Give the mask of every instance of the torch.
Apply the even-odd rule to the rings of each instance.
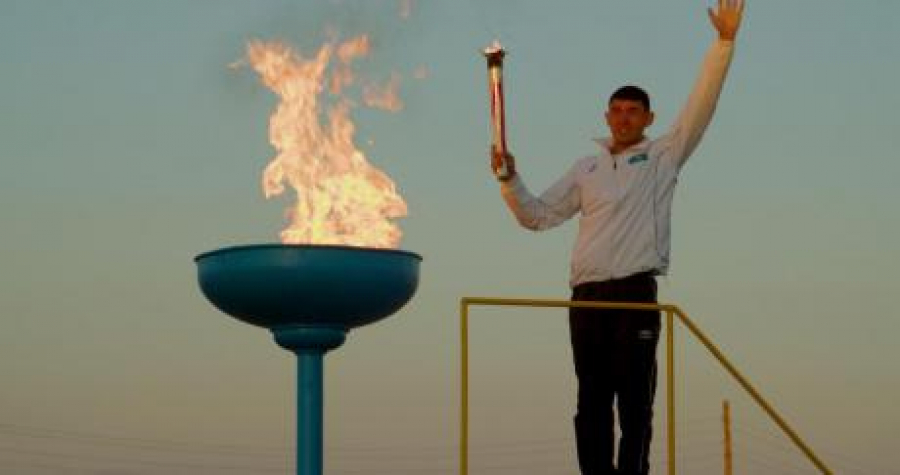
[[[498,40],[484,50],[483,53],[487,61],[492,135],[492,141],[494,149],[498,150],[504,159],[496,172],[498,178],[506,180],[509,176],[509,171],[505,159],[507,151],[505,128],[505,116],[502,71],[502,65],[505,52]]]

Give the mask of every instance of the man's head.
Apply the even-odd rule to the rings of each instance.
[[[648,94],[641,88],[632,85],[628,85],[620,88],[611,95],[608,102],[608,107],[605,117],[616,148],[626,148],[643,140],[645,129],[652,124],[655,115],[650,108],[650,102]]]

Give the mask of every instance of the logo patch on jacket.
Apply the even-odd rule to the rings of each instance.
[[[627,161],[628,164],[633,165],[640,162],[647,161],[649,156],[645,153],[642,154],[640,154],[629,157]]]

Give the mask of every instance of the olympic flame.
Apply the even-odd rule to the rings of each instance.
[[[395,111],[403,107],[398,95],[400,76],[392,75],[386,86],[359,80],[352,67],[355,60],[369,55],[371,47],[368,37],[364,35],[340,43],[333,41],[324,43],[312,57],[306,57],[282,42],[251,41],[247,48],[247,60],[266,86],[278,96],[280,101],[269,122],[269,139],[277,154],[265,168],[262,179],[262,188],[267,198],[283,194],[288,184],[296,194],[296,203],[286,213],[291,224],[279,234],[283,243],[330,244],[385,248],[398,248],[402,233],[392,220],[407,215],[407,206],[389,177],[369,163],[364,154],[354,143],[355,126],[350,113],[356,102],[348,97],[352,89],[362,89],[364,105]],[[350,88],[360,82],[360,88]]]

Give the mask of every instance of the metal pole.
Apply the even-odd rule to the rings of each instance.
[[[724,435],[724,475],[732,475],[732,445],[731,432],[730,409],[728,400],[723,400],[723,413]]]
[[[468,400],[469,392],[468,383],[469,379],[468,374],[468,302],[463,298],[460,305],[461,358],[460,409],[460,464],[459,471],[460,475],[468,475],[468,435],[469,429],[468,424],[469,416]]]
[[[323,352],[314,350],[298,351],[297,378],[297,475],[321,475],[323,471],[323,445],[322,441],[323,425]]]
[[[676,475],[675,418],[674,389],[674,318],[671,310],[666,310],[666,342],[667,388],[667,455],[668,475]]]

